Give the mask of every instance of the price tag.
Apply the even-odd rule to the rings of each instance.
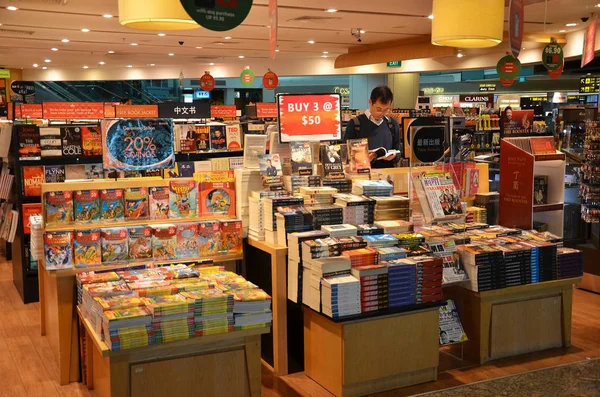
[[[542,56],[543,65],[550,71],[559,70],[563,64],[564,57],[564,53],[562,48],[559,44],[555,43],[550,43],[545,47],[543,51]]]
[[[305,95],[279,94],[277,99],[279,115],[279,126],[281,142],[302,141],[341,140],[341,112],[340,107],[341,99],[339,94],[311,94]]]

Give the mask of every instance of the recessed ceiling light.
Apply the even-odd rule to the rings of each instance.
[[[40,65],[37,64],[33,64],[33,67],[36,68]]]
[[[47,67],[45,66],[41,68],[44,70],[47,70]]]
[[[280,52],[280,50],[278,49],[276,49],[275,52]]]
[[[172,53],[167,54],[170,56],[174,56],[176,54]]]
[[[432,14],[427,17],[427,18],[431,20],[435,19],[434,18],[433,14]]]
[[[464,57],[464,54],[460,53],[459,54],[458,52],[457,57],[460,58]]]
[[[208,64],[211,66],[214,66],[215,64],[216,63],[212,62]]]
[[[308,44],[315,44],[315,41],[314,40],[310,40],[309,39]]]
[[[563,33],[567,31],[564,29],[559,30],[560,33]]]
[[[71,40],[64,38],[66,39],[62,39],[61,42],[66,43],[67,43]]]
[[[227,36],[223,38],[226,40],[229,40],[233,37]]]
[[[362,34],[365,34],[366,32],[366,31],[361,29],[359,32]]]
[[[86,69],[90,68],[86,65],[82,67],[84,68],[82,69]]]
[[[329,54],[329,51],[323,51],[323,54]]]
[[[167,35],[164,33],[158,33],[158,36],[163,37]]]
[[[151,67],[153,67],[157,64],[151,63],[153,64],[150,64]]]
[[[523,46],[522,50],[526,50],[525,46],[524,48]]]
[[[326,12],[334,13],[338,11],[339,10],[335,9],[331,8],[332,9],[327,9]]]
[[[131,65],[127,65],[128,68],[133,68],[133,66]]]
[[[111,18],[114,16],[111,14],[103,14],[103,17],[106,18]]]
[[[99,64],[100,65],[105,65],[105,62],[104,61],[100,61]]]
[[[80,30],[85,33],[91,32],[90,31],[90,29],[84,28]]]
[[[108,52],[109,54],[113,54],[116,52],[112,50],[109,50]]]
[[[198,49],[202,49],[202,47],[200,46],[198,46],[194,48]]]
[[[240,59],[244,59],[246,57],[242,55],[239,56]]]
[[[51,63],[51,60],[49,59],[45,59],[45,61],[43,62],[47,63]]]
[[[270,25],[266,25],[265,27],[270,29]]]
[[[134,42],[130,44],[132,45],[130,46],[137,46],[138,44]]]
[[[52,49],[50,50],[55,52],[60,50],[57,48],[50,48]]]
[[[579,25],[576,23],[569,23],[564,26],[570,27],[573,27]]]
[[[14,6],[7,6],[6,9],[10,11],[14,11],[18,10],[18,8]]]
[[[328,58],[328,56],[327,55],[323,55],[320,57],[324,58]]]

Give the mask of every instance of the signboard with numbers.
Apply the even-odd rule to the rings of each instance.
[[[544,66],[549,70],[557,70],[563,65],[564,55],[562,47],[556,43],[549,43],[544,49],[542,55],[542,61]]]
[[[201,102],[190,103],[178,102],[158,103],[158,116],[161,118],[188,119],[193,119],[210,118],[211,116],[209,103],[205,101],[199,101]]]
[[[338,94],[278,94],[277,98],[279,121],[280,141],[284,143],[294,141],[320,141],[341,140],[342,136],[341,109],[341,96]]]

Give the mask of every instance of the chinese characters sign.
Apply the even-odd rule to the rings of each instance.
[[[527,230],[532,228],[533,183],[534,169],[534,159],[532,155],[522,150],[503,139],[501,142],[501,153],[500,166],[503,173],[500,179],[500,207],[499,222],[502,226],[511,227],[515,227]]]
[[[446,126],[422,126],[424,127],[411,128],[412,156],[411,163],[430,163],[438,161],[443,157],[445,149],[444,144]]]
[[[187,103],[179,102],[170,102],[168,103],[160,103],[158,106],[158,116],[162,118],[172,118],[191,119],[210,118],[210,105],[206,102]]]

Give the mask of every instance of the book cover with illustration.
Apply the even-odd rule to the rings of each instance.
[[[105,189],[100,192],[101,208],[101,220],[120,220],[124,219],[124,195],[122,189]]]
[[[75,267],[82,267],[98,265],[102,264],[101,243],[101,232],[99,228],[94,230],[82,230],[74,232],[74,263]]]
[[[81,156],[83,152],[82,143],[82,136],[81,129],[84,127],[78,126],[64,126],[60,128],[61,139],[62,141],[62,155],[68,157]]]
[[[149,213],[149,207],[148,190],[144,186],[139,188],[127,188],[124,192],[125,214],[125,219],[148,219]]]
[[[277,154],[271,154],[267,155],[260,155],[258,156],[260,172],[263,182],[263,186],[272,190],[279,190],[283,189],[282,176],[283,175],[281,161],[281,157]]]
[[[197,182],[193,180],[186,180],[182,181],[172,180],[169,183],[170,194],[169,195],[169,205],[170,217],[175,219],[196,217],[197,213],[198,193]]]
[[[41,184],[45,182],[44,170],[43,166],[23,166],[23,179],[24,195],[30,197],[41,196]]]
[[[226,125],[226,131],[227,149],[233,150],[237,149],[241,149],[242,146],[241,127],[239,124]]]
[[[135,226],[128,228],[128,241],[129,259],[145,259],[152,258],[153,253],[152,250],[152,228],[149,226]]]
[[[46,192],[44,196],[45,208],[45,215],[44,220],[46,225],[51,225],[68,223],[73,222],[73,195],[71,191],[58,191],[54,192]]]
[[[18,148],[19,158],[23,159],[41,156],[41,146],[40,141],[41,139],[38,125],[26,124],[28,125],[17,125],[14,127],[17,131]]]
[[[310,142],[297,142],[293,141],[295,142],[290,142],[291,157],[291,161],[292,173],[302,175],[312,175],[313,164],[311,146]]]
[[[324,171],[324,176],[327,178],[343,178],[344,174],[342,158],[342,145],[336,144],[337,145],[321,144],[320,147],[320,156]]]
[[[421,182],[434,220],[444,219],[447,216],[462,215],[463,212],[458,192],[455,186],[452,178],[448,172],[433,172],[431,173],[425,173],[421,175]]]
[[[28,204],[22,204],[23,228],[25,234],[31,234],[30,223],[30,215],[42,215],[42,203],[30,203]]]
[[[124,261],[128,259],[128,232],[126,227],[116,227],[114,228],[107,228],[101,229],[102,260],[103,263],[115,262],[120,261]]]
[[[371,167],[369,157],[368,146],[368,142],[366,138],[361,139],[349,140],[347,142],[348,152],[348,156],[350,163],[352,173],[370,173]]]
[[[534,175],[534,205],[548,204],[548,176],[544,175]]]
[[[84,156],[102,156],[102,139],[101,128],[98,126],[87,126],[85,127],[81,127],[81,137],[83,153]]]
[[[201,216],[227,215],[235,216],[235,180],[234,171],[213,171],[211,172],[201,172],[199,177],[200,183],[200,212]]]
[[[94,164],[86,164],[84,165],[85,169],[85,178],[88,179],[102,179],[103,177],[103,168],[102,163],[98,163]]]
[[[241,254],[242,252],[243,239],[242,226],[242,220],[227,220],[221,222],[221,245],[220,249],[225,252],[229,254]]]
[[[208,128],[210,128],[210,150],[220,150],[227,149],[226,134],[226,125],[212,125]]]
[[[201,151],[206,151],[210,149],[210,127],[206,125],[195,125],[195,134],[196,150]]]
[[[75,221],[93,221],[100,220],[100,196],[98,190],[80,190],[74,192],[74,215]]]
[[[156,168],[152,169],[142,170],[142,172],[143,176],[148,177],[161,177],[162,175],[162,169],[158,168]]]
[[[173,224],[165,224],[163,225],[156,225],[152,226],[152,240],[153,258],[166,260],[177,259],[176,249],[177,243],[177,227]]]
[[[52,233],[45,233],[44,238],[45,266],[46,270],[51,270],[73,268],[73,243],[72,232],[54,232]]]
[[[212,256],[218,254],[220,247],[220,221],[202,221],[198,223],[198,256],[201,257]]]
[[[47,183],[63,183],[66,179],[66,171],[64,165],[49,165],[45,166],[44,165],[45,181]]]
[[[176,250],[177,258],[181,259],[190,258],[195,258],[198,254],[198,224],[194,223],[187,224],[181,224],[177,225],[177,245]]]
[[[169,187],[151,187],[149,190],[150,212],[150,219],[169,219]]]

